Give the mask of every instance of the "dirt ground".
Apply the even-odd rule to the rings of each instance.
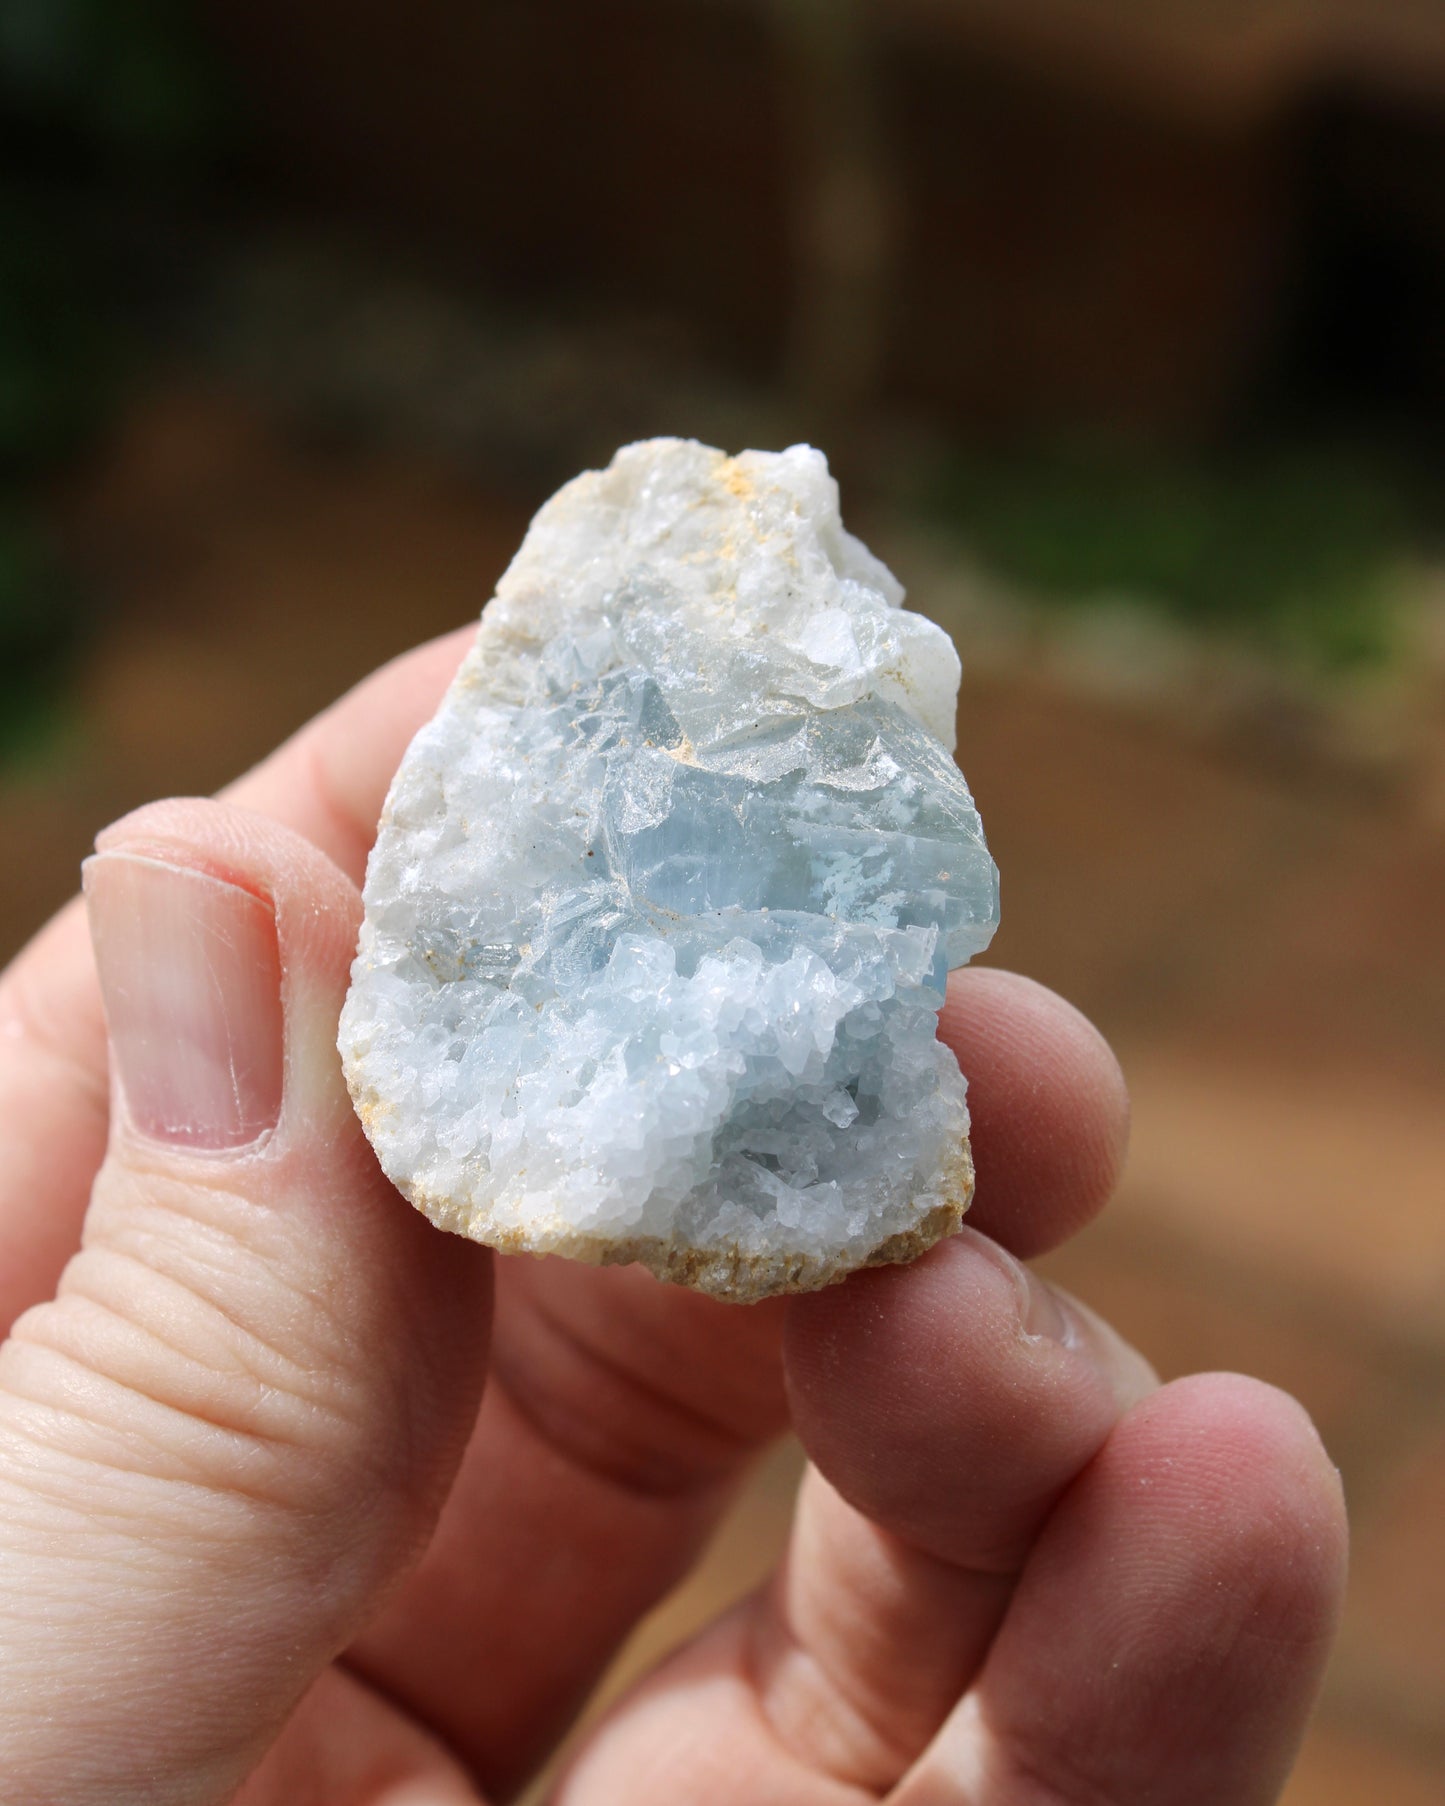
[[[1432,777],[1355,784],[1336,769],[1281,766],[1187,733],[1161,711],[1116,708],[1042,675],[1024,660],[966,684],[959,747],[1003,874],[1004,925],[992,956],[1071,995],[1116,1042],[1135,1096],[1135,1139],[1123,1191],[1107,1217],[1045,1265],[1138,1340],[1165,1376],[1205,1367],[1243,1368],[1289,1387],[1311,1408],[1345,1474],[1358,1536],[1347,1624],[1321,1713],[1287,1798],[1290,1806],[1435,1802],[1445,1788],[1445,1390],[1445,834]],[[0,905],[0,948],[11,951],[74,886],[77,865],[99,826],[152,795],[212,790],[386,656],[475,615],[519,537],[526,511],[412,459],[295,442],[233,401],[178,386],[138,405],[105,457],[54,504],[57,521],[106,608],[66,739],[47,760],[0,776],[0,836],[9,853]],[[787,1448],[767,1462],[702,1572],[639,1633],[628,1669],[762,1573],[778,1548],[798,1461]]]

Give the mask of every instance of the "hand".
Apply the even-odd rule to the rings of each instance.
[[[792,1418],[812,1458],[783,1571],[615,1708],[558,1784],[564,1806],[844,1806],[886,1796],[900,1806],[1247,1806],[1277,1797],[1316,1687],[1340,1594],[1344,1533],[1338,1480],[1300,1408],[1263,1384],[1218,1374],[1158,1387],[1146,1364],[1101,1322],[1018,1264],[1081,1228],[1109,1195],[1123,1153],[1127,1106],[1116,1064],[1092,1028],[1029,981],[982,969],[958,975],[940,1026],[970,1077],[980,1190],[970,1229],[918,1262],[792,1302],[729,1308],[625,1270],[503,1259],[432,1230],[382,1179],[349,1106],[332,1043],[360,911],[356,889],[390,772],[460,658],[462,634],[389,666],[214,802],[157,803],[106,831],[86,877],[101,984],[80,904],[63,911],[0,980],[0,1351],[0,1764],[7,1806],[155,1806],[239,1799],[247,1806],[449,1806],[509,1799],[544,1760],[631,1626],[690,1567],[756,1451]]]

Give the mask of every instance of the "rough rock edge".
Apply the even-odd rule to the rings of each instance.
[[[438,1198],[388,1175],[411,1204],[439,1228],[507,1254],[556,1255],[593,1265],[640,1264],[660,1279],[733,1303],[754,1303],[773,1296],[811,1292],[830,1286],[865,1268],[911,1262],[941,1240],[957,1232],[973,1198],[974,1171],[968,1137],[963,1138],[951,1169],[939,1177],[947,1200],[928,1211],[912,1228],[894,1233],[860,1257],[823,1259],[801,1253],[745,1254],[734,1245],[715,1248],[680,1247],[660,1237],[638,1237],[625,1241],[537,1227],[528,1233],[516,1228],[491,1229],[486,1211],[475,1211],[448,1198]],[[356,1111],[370,1137],[370,1123],[387,1108],[372,1091],[355,1080],[348,1059],[345,1073]]]

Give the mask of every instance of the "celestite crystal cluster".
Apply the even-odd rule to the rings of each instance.
[[[901,586],[841,524],[836,486],[820,453],[808,447],[730,457],[694,442],[659,440],[623,448],[607,469],[574,479],[538,513],[437,716],[413,741],[392,786],[366,879],[365,919],[339,1039],[352,1096],[386,1173],[436,1223],[502,1249],[644,1263],[659,1275],[732,1299],[821,1286],[862,1265],[909,1258],[957,1227],[973,1191],[964,1078],[935,1031],[946,975],[987,944],[997,924],[997,877],[971,796],[952,758],[959,659],[940,628],[901,607]]]

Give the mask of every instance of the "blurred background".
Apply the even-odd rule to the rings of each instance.
[[[385,656],[477,614],[533,510],[560,481],[633,437],[676,432],[736,449],[812,439],[833,458],[849,518],[957,640],[965,663],[959,746],[1003,872],[1004,924],[992,956],[1073,996],[1118,1045],[1137,1101],[1134,1152],[1117,1207],[1046,1268],[1114,1318],[1167,1374],[1220,1365],[1277,1380],[1309,1405],[1345,1474],[1359,1540],[1346,1629],[1289,1806],[1439,1802],[1445,1787],[1445,668],[1445,8],[1425,0],[551,0],[301,0],[3,0],[0,41],[0,941],[8,955],[69,892],[96,828],[152,795],[214,789]],[[761,1573],[778,1547],[798,1458],[787,1448],[767,1464],[699,1576],[638,1635],[632,1665]]]

